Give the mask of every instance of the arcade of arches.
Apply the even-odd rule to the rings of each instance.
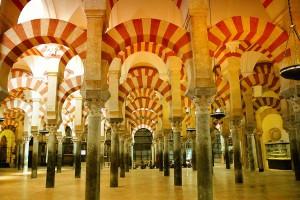
[[[300,122],[299,96],[297,90],[299,82],[281,78],[279,70],[293,61],[292,57],[299,56],[300,41],[289,42],[290,16],[300,33],[300,0],[294,0],[135,0],[0,0],[0,99],[1,103],[0,162],[0,185],[6,185],[5,178],[19,171],[32,178],[19,180],[38,185],[46,193],[57,190],[62,185],[54,185],[66,168],[74,170],[76,180],[82,181],[84,189],[80,199],[93,200],[102,199],[102,191],[109,192],[113,188],[118,189],[123,180],[138,173],[140,177],[160,174],[162,180],[169,177],[174,188],[194,188],[194,193],[189,193],[189,198],[201,200],[212,200],[217,190],[215,185],[220,177],[232,179],[232,188],[241,188],[257,183],[256,178],[263,184],[264,174],[270,178],[284,174],[294,178],[288,179],[295,187],[300,179],[300,135],[298,131]],[[278,195],[284,199],[300,199],[300,191],[292,198],[283,195],[285,189],[278,189]],[[210,114],[222,111],[226,115],[222,118],[213,118]],[[260,197],[250,196],[255,199],[269,199],[262,193]],[[109,186],[103,190],[102,184],[106,179]],[[157,181],[157,187],[168,183]],[[287,180],[284,175],[278,182]],[[229,177],[227,172],[233,172]]]

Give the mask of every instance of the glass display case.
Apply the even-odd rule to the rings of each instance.
[[[290,143],[281,141],[279,142],[270,142],[265,144],[266,148],[266,155],[270,169],[277,169],[290,170],[291,168],[291,160],[290,147]]]

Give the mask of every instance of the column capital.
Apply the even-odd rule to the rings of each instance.
[[[212,98],[216,91],[216,88],[214,87],[200,87],[196,88],[192,91],[187,94],[187,95],[193,99],[193,101],[198,107],[209,106],[212,100]]]
[[[73,136],[72,139],[73,142],[78,142],[79,141],[79,137],[75,136]]]
[[[83,89],[81,92],[82,96],[87,103],[88,107],[89,106],[93,104],[97,104],[99,107],[100,108],[104,107],[105,102],[110,98],[110,94],[108,90],[109,89],[102,89],[102,90],[97,87],[101,87],[97,84],[99,83],[95,83],[96,85],[92,86],[97,89]]]
[[[63,138],[62,132],[58,131],[56,134],[56,139],[57,137],[58,142],[62,143],[64,136]]]
[[[109,118],[108,120],[111,126],[112,131],[115,131],[120,129],[121,128],[121,124],[123,120],[123,118]]]
[[[106,12],[105,14],[105,10],[101,9],[85,8],[85,13],[87,18],[105,18]]]
[[[182,117],[174,117],[170,119],[173,132],[181,132],[182,126]]]
[[[245,128],[247,133],[245,134],[249,135],[253,135],[254,133],[254,131],[255,127],[253,126],[246,126]]]
[[[31,136],[27,136],[29,135],[23,137],[24,142],[29,142],[31,138]]]
[[[241,124],[242,117],[240,116],[234,116],[230,118],[231,124],[234,126],[240,126]]]
[[[55,124],[47,124],[46,127],[49,132],[49,134],[56,134],[57,130],[57,125]]]
[[[171,132],[173,130],[169,129],[164,129],[163,131],[163,135],[166,136],[168,136]]]

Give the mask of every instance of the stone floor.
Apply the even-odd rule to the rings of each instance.
[[[164,177],[162,173],[155,169],[152,170],[148,169],[143,170],[138,169],[126,174],[126,178],[119,179],[119,188],[109,188],[109,169],[105,168],[102,172],[101,181],[101,200],[196,200],[196,173],[189,169],[183,169],[183,187],[173,187],[173,176],[168,177]],[[295,182],[292,171],[269,171],[262,173],[256,173],[252,174],[245,172],[245,183],[238,185],[234,184],[234,175],[233,170],[226,170],[223,165],[214,167],[214,196],[216,200],[293,200],[300,199],[300,182]],[[83,175],[81,179],[75,179],[73,168],[64,168],[61,174],[56,174],[56,184],[54,189],[45,189],[45,169],[40,169],[38,179],[31,179],[29,173],[27,175],[12,169],[0,169],[0,186],[1,200],[65,200],[84,200],[85,179],[84,175],[85,169],[83,165]]]

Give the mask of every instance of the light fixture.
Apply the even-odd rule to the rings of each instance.
[[[48,133],[50,132],[47,130],[39,130],[39,133],[43,135],[47,134]]]
[[[280,75],[284,78],[294,80],[300,80],[300,62],[298,53],[299,54],[300,53],[299,48],[300,36],[293,21],[293,17],[292,17],[290,0],[288,0],[288,5],[290,21],[291,23],[287,41],[286,40],[286,45],[284,57],[287,57],[288,48],[289,40],[292,39],[294,44],[291,46],[294,47],[293,51],[291,51],[291,59],[288,65],[283,67],[280,71]],[[297,43],[298,41],[298,45]]]
[[[225,113],[222,111],[218,109],[219,110],[217,110],[209,116],[211,116],[211,117],[216,119],[219,120],[223,118],[224,116],[225,118]]]

